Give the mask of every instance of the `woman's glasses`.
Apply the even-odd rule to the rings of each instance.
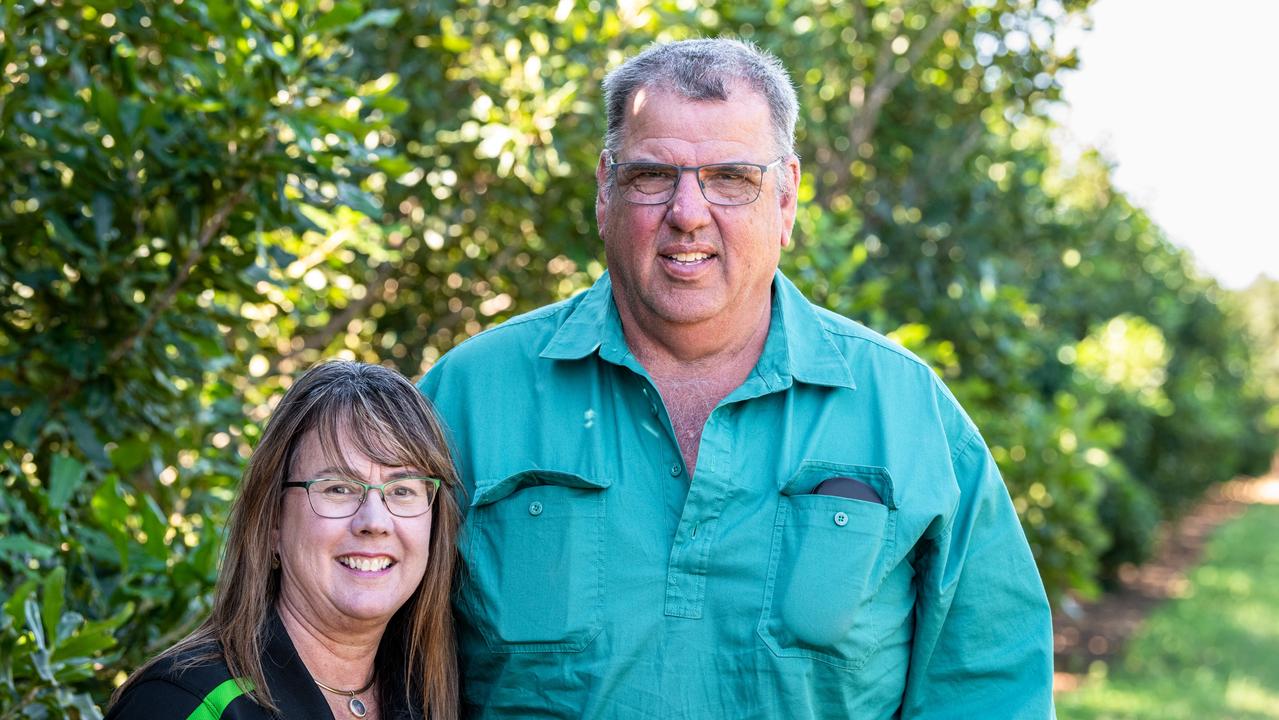
[[[441,485],[441,479],[427,476],[406,476],[378,485],[342,478],[322,478],[299,482],[283,482],[285,488],[298,487],[305,488],[311,508],[318,516],[335,519],[353,516],[363,504],[371,490],[378,490],[389,512],[396,516],[406,518],[420,516],[430,509]]]

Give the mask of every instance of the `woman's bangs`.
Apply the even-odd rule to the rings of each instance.
[[[429,435],[415,433],[410,423],[403,422],[400,418],[388,417],[376,410],[389,410],[384,407],[371,407],[365,405],[351,408],[346,412],[342,427],[346,431],[341,438],[352,448],[375,463],[388,467],[407,467],[429,474],[437,473],[436,464],[429,449]]]

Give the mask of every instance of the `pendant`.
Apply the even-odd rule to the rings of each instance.
[[[351,712],[355,717],[360,718],[366,717],[367,709],[364,703],[357,697],[352,696],[349,701],[348,705]]]

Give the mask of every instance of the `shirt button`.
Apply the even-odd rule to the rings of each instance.
[[[543,504],[537,501],[534,501],[529,505],[528,510],[529,514],[533,516],[539,516],[543,511]]]
[[[670,471],[671,476],[675,477],[680,475],[682,471],[682,465],[678,462],[672,464]]]
[[[834,523],[838,526],[842,527],[848,524],[848,517],[846,513],[841,511],[834,514]]]

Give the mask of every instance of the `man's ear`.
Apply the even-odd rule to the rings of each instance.
[[[781,222],[780,244],[783,248],[789,246],[797,211],[797,199],[801,175],[799,159],[793,154],[786,159],[781,170],[788,177],[787,191],[778,193]]]
[[[609,199],[609,163],[607,151],[601,151],[595,174],[597,183],[597,192],[595,209],[598,229],[602,235],[604,228],[607,207]]]

